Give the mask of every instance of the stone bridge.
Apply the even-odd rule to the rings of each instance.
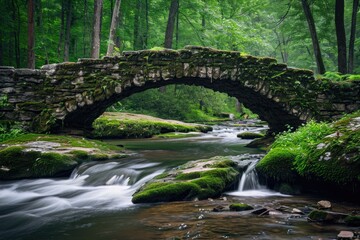
[[[315,79],[312,71],[301,69],[290,68],[271,58],[263,58],[246,55],[233,51],[223,51],[201,47],[189,46],[177,51],[167,49],[159,51],[146,50],[133,52],[125,52],[119,57],[106,57],[102,59],[80,59],[77,63],[68,62],[43,66],[40,70],[16,69],[9,67],[0,67],[0,120],[14,120],[26,123],[30,130],[37,132],[62,131],[77,129],[83,130],[90,129],[93,121],[104,112],[107,107],[124,98],[138,92],[171,84],[182,84],[203,86],[235,97],[247,107],[259,115],[261,119],[267,121],[272,131],[281,131],[286,129],[286,125],[296,127],[311,119],[324,120],[335,118],[344,113],[359,109],[360,81],[341,83]]]

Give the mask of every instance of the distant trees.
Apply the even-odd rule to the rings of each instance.
[[[274,57],[295,67],[311,68],[322,74],[325,70],[334,71],[338,68],[338,55],[341,60],[342,72],[345,72],[343,65],[347,65],[346,72],[360,72],[360,52],[358,48],[360,29],[356,26],[359,0],[314,1],[310,0],[277,0],[275,5],[271,0],[195,0],[191,1],[169,0],[136,0],[128,1],[112,0],[108,1],[100,0],[0,0],[0,22],[4,23],[0,29],[0,64],[26,67],[34,64],[38,67],[46,63],[74,61],[82,57],[98,57],[112,54],[115,45],[121,50],[136,50],[156,47],[181,48],[186,45],[198,45],[240,51],[249,54]],[[337,16],[337,30],[335,26],[335,12]],[[345,39],[342,31],[340,35],[340,29],[345,29]],[[341,54],[338,54],[338,43],[340,44]],[[336,31],[339,35],[339,42],[336,37]],[[347,56],[344,63],[344,52]]]

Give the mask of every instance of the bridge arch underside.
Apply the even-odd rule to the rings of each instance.
[[[144,91],[148,89],[155,88],[172,84],[180,84],[201,86],[220,92],[225,93],[232,97],[236,98],[254,113],[258,114],[260,119],[265,121],[269,124],[270,132],[280,132],[286,130],[288,125],[296,128],[306,121],[300,119],[299,115],[290,114],[289,108],[283,103],[275,101],[266,95],[261,93],[252,87],[246,87],[237,81],[227,80],[214,80],[207,78],[174,78],[174,79],[155,81],[147,81],[143,83],[131,84],[130,86],[124,87],[120,93],[115,92],[111,95],[100,101],[95,101],[93,104],[80,107],[66,115],[63,121],[59,122],[58,126],[62,126],[62,130],[83,129],[81,130],[87,131],[91,130],[93,121],[97,118],[109,107],[115,103],[133,94]]]

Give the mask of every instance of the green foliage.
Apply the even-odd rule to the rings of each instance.
[[[225,112],[234,114],[236,117],[240,118],[241,113],[237,112],[236,107],[236,99],[229,96],[203,87],[199,87],[182,85],[171,85],[166,86],[166,90],[162,92],[157,89],[151,89],[131,96],[121,101],[121,103],[111,107],[111,111],[119,111],[141,113],[163,118],[180,120],[188,122],[201,122],[212,121],[218,119],[217,115]],[[252,116],[252,114],[246,111],[246,116]]]
[[[237,137],[243,139],[252,139],[261,138],[265,136],[264,134],[253,132],[245,132],[237,134]]]
[[[24,134],[24,131],[20,125],[16,123],[6,122],[0,122],[0,142],[6,141],[7,140],[21,135]]]
[[[0,97],[0,107],[4,107],[8,106],[8,99],[7,95],[4,95]]]
[[[229,207],[231,211],[243,211],[255,209],[251,206],[243,203],[234,203],[229,206]]]

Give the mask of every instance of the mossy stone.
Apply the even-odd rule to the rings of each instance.
[[[296,181],[298,175],[294,169],[293,163],[295,159],[296,155],[296,151],[292,149],[282,148],[272,148],[269,152],[264,158],[260,160],[256,167],[256,169],[260,175],[264,176],[265,178],[269,178],[278,182],[287,182],[287,183]]]
[[[231,211],[243,211],[255,209],[253,207],[247,204],[241,203],[234,203],[229,206],[229,207]]]
[[[196,199],[194,198],[202,199],[206,199],[210,197],[215,197],[220,196],[222,192],[228,188],[231,184],[235,182],[239,173],[233,167],[213,168],[204,171],[186,172],[183,173],[181,169],[192,166],[192,162],[191,162],[179,167],[178,172],[166,172],[160,175],[148,183],[133,195],[132,203],[145,203],[169,201],[178,201]],[[204,165],[204,161],[194,161],[193,165],[200,163]]]
[[[327,217],[328,213],[324,211],[314,210],[313,211],[312,210],[308,216],[308,218],[312,221],[322,222],[327,220]]]

